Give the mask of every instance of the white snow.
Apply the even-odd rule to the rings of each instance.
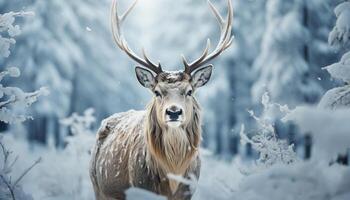
[[[127,190],[126,195],[127,200],[167,200],[167,198],[163,196],[155,194],[146,190],[144,190],[137,188],[131,188]]]
[[[333,78],[339,79],[347,83],[350,83],[350,51],[343,55],[340,61],[324,68],[322,69],[326,69],[330,74]]]
[[[320,101],[318,105],[320,108],[335,109],[347,107],[349,107],[350,103],[350,86],[348,85],[344,85],[346,86],[334,88],[326,92]]]
[[[242,199],[249,200],[278,200],[282,199],[291,200],[345,200],[350,197],[350,191],[349,189],[350,185],[348,177],[350,172],[349,168],[337,165],[329,166],[326,164],[319,164],[311,162],[303,162],[291,165],[276,165],[266,170],[249,176],[243,179],[237,192],[232,198],[238,200]]]
[[[91,32],[93,30],[91,28],[87,26],[86,29],[86,31]]]
[[[349,134],[350,126],[350,110],[348,109],[331,110],[309,106],[302,106],[298,107],[286,116],[284,120],[290,120],[296,123],[300,129],[303,134],[311,134],[313,142],[312,157],[315,159],[321,159],[326,161],[330,161],[340,154],[345,154],[350,146],[350,132]]]

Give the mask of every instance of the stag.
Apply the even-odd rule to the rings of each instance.
[[[209,0],[208,3],[220,26],[221,36],[215,49],[210,53],[210,40],[208,39],[206,47],[201,56],[192,62],[188,62],[183,55],[184,72],[167,72],[163,70],[160,64],[156,64],[149,59],[143,49],[141,57],[131,50],[121,32],[122,25],[131,10],[135,7],[137,0],[129,7],[123,15],[118,15],[117,6],[117,0],[113,0],[111,12],[111,24],[113,36],[116,44],[123,51],[133,60],[143,67],[135,67],[136,76],[140,84],[151,91],[154,95],[145,111],[130,111],[115,114],[103,121],[98,131],[96,144],[92,153],[90,168],[90,176],[95,191],[96,199],[100,200],[113,199],[125,199],[125,191],[131,187],[138,187],[165,196],[170,200],[181,199],[191,199],[193,193],[188,186],[169,178],[167,174],[173,174],[189,178],[193,175],[198,179],[200,171],[199,147],[201,138],[201,116],[200,107],[194,95],[195,91],[206,84],[211,77],[213,65],[207,63],[218,56],[231,45],[232,41],[231,33],[233,16],[231,1],[228,0],[228,13],[226,19],[222,18],[218,11]]]

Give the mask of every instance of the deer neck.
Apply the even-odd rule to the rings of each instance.
[[[184,176],[194,158],[197,157],[200,138],[200,132],[199,115],[196,114],[194,121],[190,123],[185,127],[172,128],[166,127],[161,127],[155,117],[152,106],[150,106],[147,114],[148,120],[146,120],[146,134],[148,157],[147,161],[151,169],[165,176],[168,174],[172,174]],[[179,183],[177,181],[169,179],[169,186],[173,193],[176,191]]]

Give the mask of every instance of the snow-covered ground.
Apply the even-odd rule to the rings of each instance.
[[[75,199],[94,200],[94,194],[88,172],[88,165],[90,157],[88,153],[81,155],[78,157],[74,156],[74,152],[40,148],[36,147],[32,152],[30,146],[23,141],[19,142],[10,137],[6,137],[5,142],[10,146],[12,151],[26,159],[20,159],[14,167],[14,177],[18,176],[16,172],[20,173],[36,159],[40,156],[42,159],[41,163],[31,170],[22,181],[23,189],[26,193],[31,194],[35,200],[52,200]],[[193,199],[197,200],[208,199],[229,199],[237,190],[239,182],[242,180],[243,176],[239,169],[239,164],[224,161],[216,159],[207,150],[202,150],[202,163],[201,176],[199,180],[198,185],[193,182],[196,191]],[[142,200],[146,197],[142,195],[143,198],[138,199]]]
[[[238,157],[231,162],[220,160],[214,157],[207,151],[202,149],[202,166],[201,175],[198,184],[189,180],[185,183],[191,184],[196,189],[193,198],[195,200],[223,200],[242,199],[255,200],[288,199],[292,200],[296,199],[301,200],[346,200],[350,198],[350,167],[335,164],[330,166],[329,163],[316,161],[298,162],[290,165],[278,164],[272,166],[268,168],[253,172],[248,172],[251,166],[252,162],[242,162]],[[10,145],[13,151],[20,154],[20,160],[14,169],[14,172],[21,172],[35,160],[40,155],[43,161],[38,165],[22,180],[22,184],[26,193],[32,194],[33,198],[38,200],[87,199],[94,199],[94,195],[88,174],[88,164],[89,154],[79,156],[79,159],[66,151],[61,151],[36,148],[35,153],[29,151],[30,147],[10,138],[6,138],[6,143]],[[151,200],[156,199],[154,194],[148,192],[133,189],[127,192],[131,200]],[[14,173],[14,178],[18,175]]]

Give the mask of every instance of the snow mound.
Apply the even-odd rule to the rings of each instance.
[[[138,188],[131,188],[126,191],[126,199],[129,200],[167,200],[167,198],[163,196],[155,194],[146,190],[145,190]]]
[[[301,162],[293,165],[276,165],[262,172],[251,175],[245,178],[240,184],[239,191],[235,194],[234,199],[257,200],[286,199],[293,200],[291,199],[306,200],[344,200],[350,198],[350,189],[349,191],[350,183],[349,179],[350,169],[344,166],[334,165],[329,167],[328,164],[318,164],[311,162]]]
[[[284,120],[286,121],[290,120],[295,122],[299,127],[303,134],[311,134],[313,137],[313,150],[312,148],[313,159],[323,159],[329,161],[334,158],[339,154],[345,153],[350,146],[350,133],[349,135],[350,125],[349,123],[350,119],[350,109],[329,110],[310,106],[301,106],[303,107],[298,107],[285,117]]]
[[[330,89],[332,90],[327,91],[320,101],[317,107],[329,109],[333,109],[349,107],[350,105],[350,86],[348,85],[345,86],[336,88]]]

